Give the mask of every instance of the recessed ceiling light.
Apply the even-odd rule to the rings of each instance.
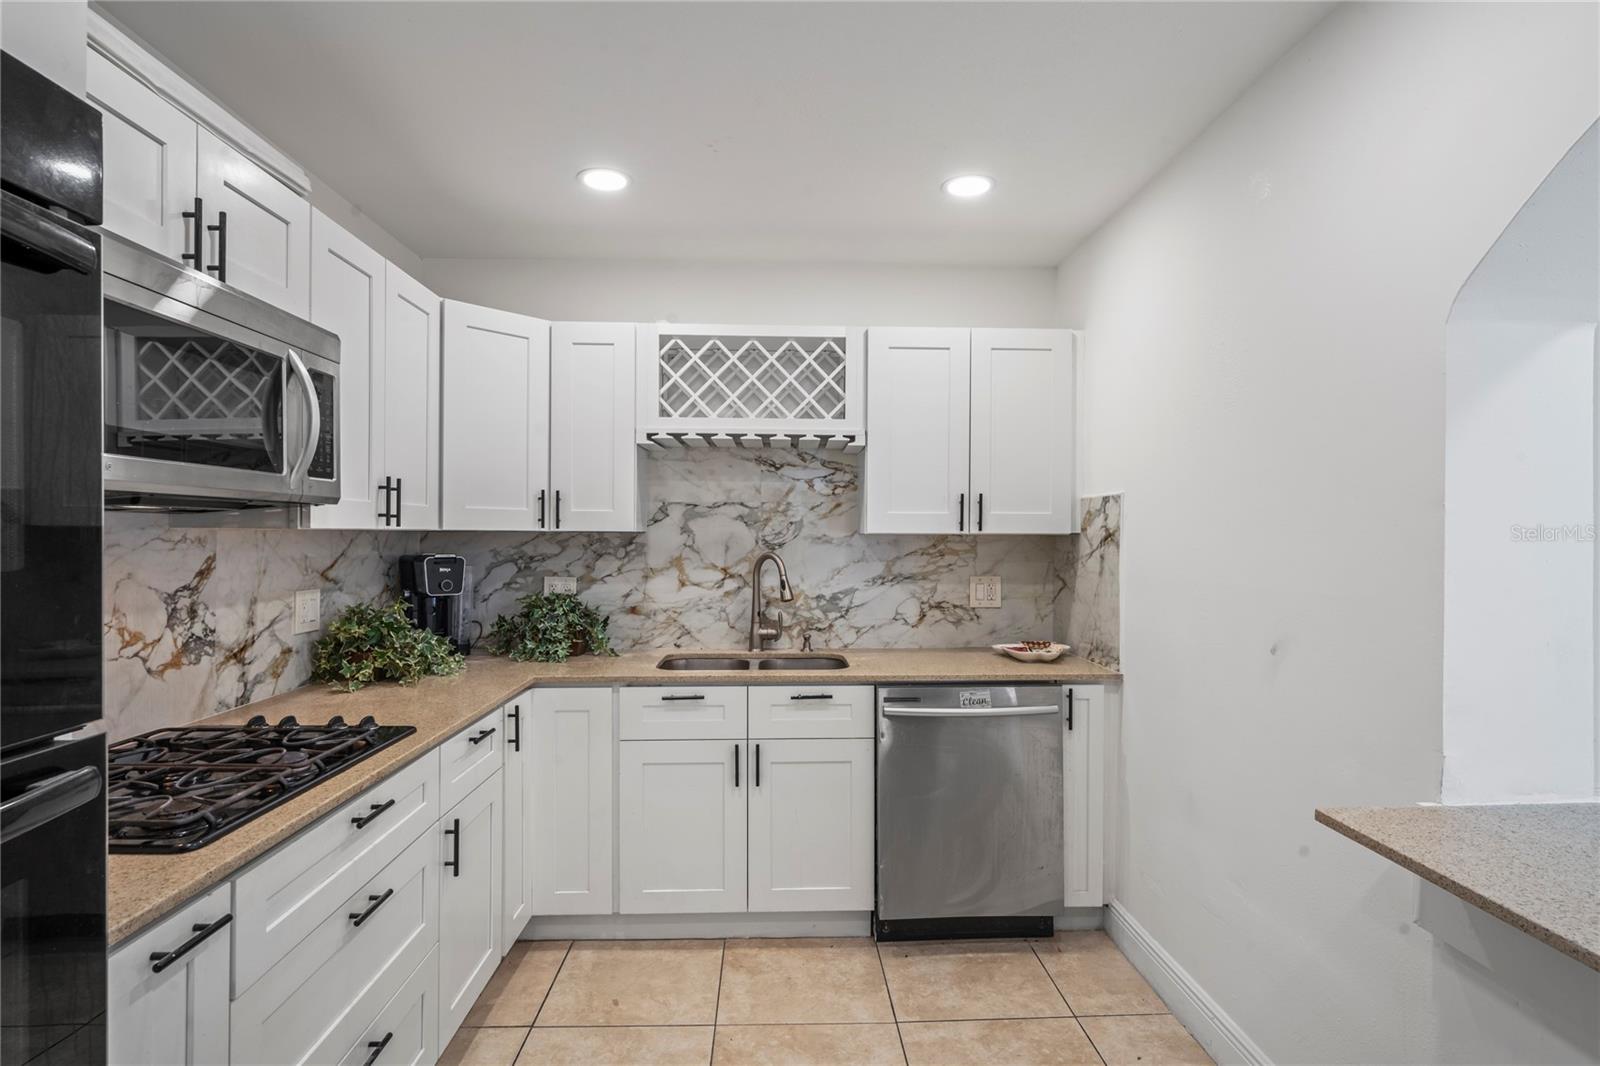
[[[994,187],[993,179],[980,175],[961,175],[949,179],[943,183],[943,188],[946,193],[956,198],[973,198],[985,195]]]
[[[605,192],[615,192],[626,188],[630,180],[626,174],[611,168],[597,167],[583,170],[578,175],[579,180],[590,189]]]

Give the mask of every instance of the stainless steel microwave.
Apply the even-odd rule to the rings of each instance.
[[[107,508],[207,513],[339,501],[339,340],[334,335],[273,306],[119,238],[105,234],[102,272],[103,328],[104,489]]]

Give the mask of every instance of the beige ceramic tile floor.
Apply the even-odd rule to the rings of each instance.
[[[1117,1065],[1210,1064],[1209,1058],[1104,933],[1060,932],[1051,940],[876,944],[867,939],[520,942],[506,957],[440,1061],[446,1066],[561,1066],[585,1064],[624,1066],[742,1066],[748,1064],[947,1066],[964,1063]]]

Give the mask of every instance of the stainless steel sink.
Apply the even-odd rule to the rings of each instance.
[[[747,657],[723,655],[678,654],[665,656],[657,664],[657,669],[685,671],[799,670],[803,671],[844,669],[849,666],[848,660],[838,655],[802,655],[790,656],[753,654]]]
[[[760,659],[756,664],[757,670],[831,670],[847,668],[849,664],[844,657],[832,655],[816,655],[812,656],[772,657]]]
[[[687,671],[744,671],[752,668],[752,661],[746,658],[719,656],[685,655],[674,655],[663,658],[657,665],[657,669]]]

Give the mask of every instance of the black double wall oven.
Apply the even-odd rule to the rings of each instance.
[[[100,115],[85,101],[10,56],[0,56],[0,236],[4,254],[0,285],[0,1042],[0,1061],[9,1066],[104,1062],[106,1055],[106,853],[105,736],[94,726],[101,718],[101,244],[102,160]]]

